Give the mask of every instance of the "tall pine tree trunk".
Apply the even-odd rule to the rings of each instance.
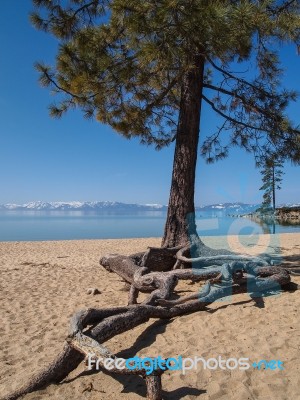
[[[162,242],[162,247],[173,247],[184,244],[192,240],[199,239],[196,229],[194,199],[195,175],[198,147],[201,106],[201,100],[203,87],[204,59],[203,55],[199,55],[194,58],[194,67],[187,71],[183,79],[181,93],[181,99],[174,157],[171,187],[166,221],[164,235]]]

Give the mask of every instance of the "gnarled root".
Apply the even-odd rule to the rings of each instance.
[[[79,364],[84,360],[84,356],[79,352],[72,346],[67,343],[65,343],[64,347],[61,353],[57,356],[55,360],[44,369],[36,375],[32,377],[28,383],[16,391],[5,397],[3,400],[15,400],[23,396],[28,393],[39,390],[47,386],[52,383],[58,383],[68,376],[68,375],[72,370],[76,369]]]
[[[102,344],[115,336],[146,322],[151,318],[169,319],[182,315],[202,310],[208,305],[221,298],[232,294],[249,292],[256,293],[277,289],[290,282],[290,275],[286,269],[266,265],[266,261],[241,257],[237,260],[231,254],[226,254],[222,259],[224,264],[218,265],[215,256],[204,257],[206,261],[210,257],[210,264],[217,264],[207,268],[172,269],[165,272],[151,271],[141,264],[137,265],[132,257],[109,255],[101,259],[101,263],[107,270],[115,272],[131,285],[130,296],[130,305],[105,309],[90,309],[76,313],[72,318],[70,326],[70,332],[63,350],[53,362],[40,373],[31,379],[28,384],[19,390],[7,396],[4,400],[14,400],[25,394],[42,388],[53,382],[60,382],[86,357],[92,353],[100,360],[99,364],[103,369],[106,358],[115,358],[114,354]],[[145,378],[147,386],[148,399],[155,400],[161,399],[161,376],[163,369],[154,371],[152,375],[147,375],[145,370],[125,368],[123,370],[113,369],[112,373],[138,374]],[[176,300],[169,300],[179,279],[190,280],[194,282],[207,281],[199,293]],[[149,296],[142,304],[136,304],[139,291],[151,292]],[[178,248],[175,253],[178,259]],[[135,259],[143,260],[140,256]],[[185,258],[180,260],[185,263]]]

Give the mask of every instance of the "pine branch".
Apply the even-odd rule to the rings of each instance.
[[[215,86],[211,84],[204,84],[203,87],[209,89],[222,93],[235,98],[241,100],[242,103],[244,107],[250,106],[247,100],[244,96],[240,95],[235,91],[231,91],[223,88],[219,86]],[[251,104],[251,110],[258,113],[271,117],[272,115],[272,114],[269,109],[268,111],[267,111],[259,106]],[[274,114],[273,114],[274,117],[276,115]]]
[[[72,16],[73,17],[74,17],[79,13],[84,10],[88,9],[89,7],[93,5],[96,5],[100,2],[97,0],[93,0],[95,1],[91,1],[91,2],[84,5],[79,8],[75,11],[74,12]]]
[[[72,97],[79,99],[83,99],[82,97],[76,94],[71,92],[64,88],[63,88],[59,85],[57,83],[49,74],[46,70],[42,73],[44,73],[50,83],[54,86],[61,92],[63,92],[71,96]]]
[[[264,95],[265,96],[271,99],[276,99],[279,97],[275,95],[268,92],[263,89],[256,86],[250,82],[236,76],[227,71],[220,67],[216,64],[206,55],[206,57],[210,64],[217,70],[228,77],[247,86],[248,86]]]
[[[268,132],[271,133],[271,131],[267,130],[267,129],[249,124],[242,121],[237,120],[233,118],[227,114],[224,113],[215,106],[215,104],[204,95],[202,95],[203,100],[211,106],[214,111],[227,120],[233,123],[233,124],[237,124],[250,129],[264,132]]]
[[[273,15],[277,15],[288,9],[293,3],[299,3],[299,1],[297,0],[291,0],[289,1],[281,6],[280,6],[273,8],[268,6],[267,8]]]

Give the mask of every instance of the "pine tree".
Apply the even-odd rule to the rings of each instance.
[[[60,117],[69,109],[80,108],[86,118],[94,117],[99,121],[109,125],[127,138],[138,136],[142,143],[154,144],[158,149],[175,141],[175,153],[167,218],[162,246],[171,247],[185,243],[192,237],[197,239],[194,211],[194,191],[201,108],[203,102],[209,105],[223,121],[214,132],[206,137],[201,148],[201,154],[210,162],[227,157],[230,146],[239,146],[252,153],[258,160],[262,154],[275,153],[300,161],[300,132],[290,121],[286,112],[289,102],[296,100],[296,92],[283,89],[280,80],[283,72],[279,58],[278,48],[285,43],[300,43],[299,1],[258,0],[215,0],[32,0],[36,10],[31,16],[31,21],[37,28],[53,34],[60,41],[55,68],[40,63],[36,64],[42,85],[52,87],[53,91],[60,96],[60,103],[50,106],[50,115]]]
[[[265,161],[263,169],[261,170],[262,178],[263,185],[261,186],[260,190],[264,191],[263,195],[262,210],[263,212],[267,212],[271,210],[274,213],[276,209],[276,190],[280,190],[281,188],[282,177],[284,173],[282,169],[283,169],[283,161],[273,156]]]

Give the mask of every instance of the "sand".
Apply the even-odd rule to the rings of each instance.
[[[153,320],[107,342],[107,346],[120,357],[128,358],[133,356],[192,357],[217,358],[220,354],[224,359],[246,357],[252,362],[262,359],[283,361],[284,370],[259,370],[252,368],[245,370],[204,370],[200,364],[197,370],[189,371],[184,375],[178,371],[168,371],[163,376],[164,399],[239,400],[253,399],[268,400],[300,399],[300,321],[299,317],[300,291],[295,291],[264,298],[262,302],[256,303],[247,294],[237,295],[225,301],[219,301],[209,306],[208,310],[177,318],[172,321],[157,321]],[[0,397],[17,388],[42,367],[46,365],[61,350],[63,341],[67,334],[69,319],[74,312],[89,307],[104,307],[127,304],[127,293],[121,280],[117,275],[108,273],[98,265],[100,256],[109,252],[128,254],[143,250],[148,246],[159,246],[159,238],[141,239],[0,243],[0,277],[1,301],[0,329],[1,337],[0,376]],[[24,400],[65,399],[79,400],[86,399],[142,399],[145,395],[144,381],[138,377],[111,376],[105,373],[91,374],[86,373],[86,367],[82,363],[62,384],[50,386],[44,390],[26,395]],[[204,238],[205,242],[216,248],[224,247],[226,243],[231,249],[256,254],[267,250],[291,265],[300,265],[300,234],[284,234],[272,236],[264,235],[258,239],[240,240],[236,237]],[[102,293],[94,296],[86,294],[89,287],[97,287]],[[197,291],[197,285],[179,286],[178,290]],[[293,281],[300,284],[300,277],[292,277]]]

